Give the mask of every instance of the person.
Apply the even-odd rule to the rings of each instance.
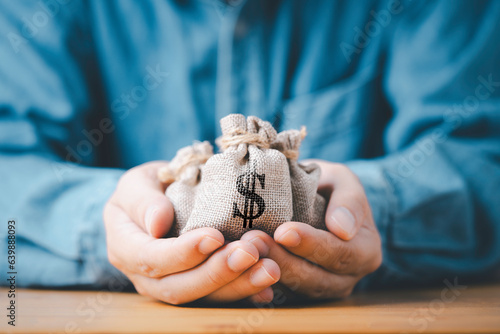
[[[121,290],[131,281],[138,292],[175,305],[192,301],[225,302],[246,299],[265,304],[276,297],[274,287],[281,285],[295,295],[313,299],[346,297],[355,289],[461,283],[467,280],[493,278],[500,265],[500,66],[500,1],[418,1],[390,0],[355,2],[331,1],[244,1],[234,0],[110,1],[44,0],[38,2],[2,1],[0,5],[0,173],[2,181],[0,207],[3,221],[16,220],[18,287],[70,287]],[[203,227],[176,238],[163,238],[175,221],[172,205],[164,194],[165,187],[156,178],[156,171],[180,149],[196,140],[214,141],[219,135],[218,119],[235,112],[267,119],[279,130],[308,126],[308,135],[301,148],[301,158],[316,160],[323,170],[318,191],[329,200],[325,218],[327,232],[296,222],[283,223],[272,237],[260,231],[250,231],[239,240],[227,244],[219,231]],[[3,240],[7,240],[7,227],[0,232]]]

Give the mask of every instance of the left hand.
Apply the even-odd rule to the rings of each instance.
[[[381,241],[363,187],[355,174],[344,165],[317,160],[308,160],[321,166],[321,175],[318,192],[328,199],[325,221],[327,230],[320,230],[306,224],[297,222],[288,222],[281,225],[274,233],[274,239],[262,231],[255,230],[246,233],[241,239],[252,242],[259,250],[260,256],[266,256],[277,262],[281,270],[280,282],[299,295],[313,299],[336,298],[347,297],[361,278],[377,269],[380,265],[382,260]]]
[[[224,245],[225,240],[222,233],[212,228],[201,228],[187,232],[178,237],[162,238],[169,230],[174,221],[174,207],[165,194],[165,185],[160,183],[157,178],[157,169],[167,164],[165,161],[156,161],[137,166],[124,173],[117,184],[115,191],[107,202],[103,213],[106,230],[108,256],[110,263],[125,274],[139,293],[172,304],[182,304],[201,299],[207,302],[230,302],[249,297],[255,302],[264,303],[273,300],[273,292],[271,285],[278,281],[280,274],[278,265],[272,259],[261,259],[257,247],[248,241],[235,241]]]

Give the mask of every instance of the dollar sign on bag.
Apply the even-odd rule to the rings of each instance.
[[[265,203],[262,197],[255,193],[256,184],[256,180],[258,180],[263,190],[265,186],[265,174],[257,174],[254,169],[239,176],[236,183],[238,192],[245,197],[244,211],[241,213],[236,202],[233,203],[233,217],[239,217],[243,219],[243,228],[247,228],[247,222],[249,228],[252,228],[252,224],[253,220],[259,218],[263,213],[265,209]],[[258,208],[257,213],[254,214],[254,207],[256,204]]]

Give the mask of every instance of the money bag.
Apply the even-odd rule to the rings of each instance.
[[[173,205],[175,213],[175,221],[167,236],[178,236],[186,225],[193,208],[195,198],[201,177],[201,167],[213,154],[213,147],[209,142],[196,142],[192,145],[179,150],[176,155],[168,165],[159,169],[158,174],[158,180],[169,185],[166,190],[166,195]]]
[[[277,139],[277,133],[271,124],[253,116],[247,118],[239,114],[231,114],[220,120],[222,136],[217,142],[222,152],[214,155],[202,166],[202,175],[194,199],[194,206],[186,224],[181,230],[181,234],[200,227],[212,227],[222,232],[226,240],[238,240],[245,232],[255,229],[261,230],[272,235],[278,226],[284,222],[291,221],[293,216],[293,202],[288,161],[284,154],[270,146]]]
[[[312,163],[305,165],[298,163],[299,149],[302,141],[306,135],[306,130],[304,126],[301,130],[288,130],[278,133],[276,140],[272,143],[271,147],[278,150],[283,153],[288,160],[291,187],[293,204],[293,214],[292,221],[301,222],[308,224],[319,229],[326,229],[324,218],[326,207],[326,199],[317,193],[318,185],[321,171],[319,165]]]

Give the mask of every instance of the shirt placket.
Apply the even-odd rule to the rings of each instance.
[[[261,64],[259,41],[259,27],[252,25],[257,13],[251,12],[256,10],[256,3],[247,3],[243,1],[233,1],[220,12],[222,21],[218,44],[218,55],[216,89],[216,112],[217,120],[230,113],[239,113],[258,116],[264,119],[269,118],[264,107],[262,109],[262,72],[260,68]],[[216,135],[220,135],[220,129]]]

